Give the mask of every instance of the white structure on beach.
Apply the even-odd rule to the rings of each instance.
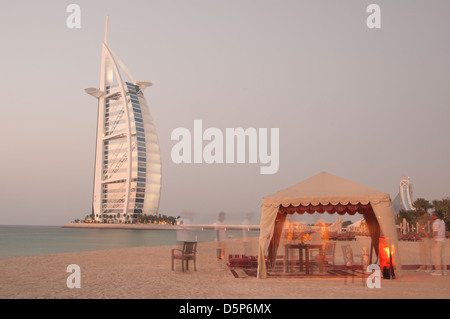
[[[367,224],[364,219],[361,219],[346,227],[347,231],[353,232],[368,233],[369,233],[369,230]]]
[[[342,216],[339,215],[336,221],[332,224],[328,226],[328,231],[330,232],[341,233],[342,231],[342,225],[343,221]]]
[[[159,207],[161,184],[161,164],[159,144],[153,120],[146,102],[143,91],[152,84],[148,82],[136,82],[122,62],[107,45],[108,18],[106,19],[105,38],[102,46],[100,88],[86,88],[85,92],[98,99],[98,116],[94,182],[93,207],[92,206],[94,221],[109,222],[131,223],[135,222],[139,214],[156,214]]]

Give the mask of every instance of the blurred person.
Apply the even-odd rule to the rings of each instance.
[[[193,224],[193,218],[194,214],[192,212],[188,211],[182,213],[180,222],[176,231],[177,242],[182,245],[184,242],[189,241],[197,241],[196,238],[194,230],[190,227],[188,226]]]
[[[431,219],[426,211],[422,210],[422,214],[419,220],[418,224],[419,230],[419,234],[421,238],[419,244],[419,254],[421,265],[416,271],[420,271],[431,272],[433,263],[431,249],[432,243]]]
[[[445,232],[445,222],[439,218],[438,212],[434,211],[431,216],[433,222],[432,227],[433,235],[432,250],[434,261],[435,266],[435,270],[431,274],[436,276],[447,275],[447,266],[445,262],[445,258],[444,254],[446,237]]]
[[[330,241],[329,240],[329,229],[328,224],[327,225],[326,223],[322,229],[322,239],[326,242]]]
[[[291,221],[289,220],[285,222],[284,230],[286,239],[286,244],[294,244],[293,237],[294,239],[294,223]]]
[[[218,216],[218,219],[214,225],[215,225],[214,230],[215,228],[216,236],[216,241],[218,245],[218,249],[222,249],[222,253],[221,260],[225,255],[226,257],[226,230],[224,222],[226,217],[226,216],[225,212],[220,212]]]
[[[325,227],[327,224],[326,222],[320,219],[315,223],[314,229],[311,235],[311,244],[320,245],[324,244],[325,242],[323,235]]]
[[[245,214],[245,218],[242,223],[243,228],[242,229],[243,241],[244,249],[244,253],[246,256],[250,256],[251,251],[250,247],[249,238],[249,231],[250,233],[249,227],[246,227],[251,225],[251,221],[253,216],[253,212],[250,211]]]

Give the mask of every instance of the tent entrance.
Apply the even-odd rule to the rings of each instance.
[[[372,263],[373,255],[374,250],[378,261],[379,242],[380,234],[380,226],[378,222],[373,209],[370,203],[364,204],[359,202],[355,204],[343,204],[339,203],[335,205],[331,204],[322,205],[324,204],[314,205],[310,204],[305,206],[303,205],[296,206],[290,205],[286,207],[280,205],[276,216],[273,235],[270,241],[268,252],[269,261],[269,265],[274,266],[276,261],[277,252],[280,242],[281,236],[283,232],[285,222],[288,215],[297,214],[312,214],[317,213],[321,214],[325,213],[342,215],[347,214],[352,215],[359,214],[363,216],[367,225],[371,239],[371,245],[370,249],[369,262]]]

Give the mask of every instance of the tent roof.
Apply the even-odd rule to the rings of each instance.
[[[264,197],[262,201],[263,206],[277,206],[281,205],[285,207],[291,205],[296,206],[303,205],[336,204],[340,203],[344,205],[350,203],[355,204],[360,203],[365,204],[372,202],[390,201],[390,196],[388,194],[325,172],[322,172],[301,182],[279,191],[269,196]]]

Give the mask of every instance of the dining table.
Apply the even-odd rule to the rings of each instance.
[[[299,271],[303,271],[303,264],[305,264],[305,273],[308,275],[310,272],[310,267],[311,263],[310,258],[310,250],[319,250],[319,256],[323,256],[323,244],[306,244],[304,243],[294,244],[285,244],[284,267],[284,272],[290,272],[289,250],[294,250],[298,249],[299,253]],[[305,260],[303,263],[303,251],[305,254]]]

